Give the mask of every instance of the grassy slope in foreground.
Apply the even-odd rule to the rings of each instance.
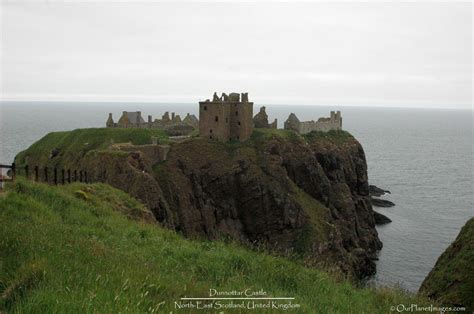
[[[346,282],[336,282],[325,273],[314,269],[309,269],[290,261],[221,242],[191,241],[154,224],[128,219],[122,213],[132,216],[137,213],[141,216],[146,209],[126,194],[103,184],[85,185],[77,184],[55,187],[19,180],[9,188],[8,194],[0,197],[0,308],[13,311],[45,313],[50,312],[137,312],[174,310],[174,301],[182,297],[206,297],[210,287],[220,290],[265,289],[271,296],[294,296],[301,307],[298,312],[336,312],[373,313],[388,312],[392,304],[420,304],[426,301],[396,290],[357,289]]]
[[[474,310],[474,218],[471,218],[462,229],[456,239],[439,258],[435,266],[424,281],[420,289],[421,292],[439,300],[439,302],[445,305],[460,306],[466,306],[469,313]]]

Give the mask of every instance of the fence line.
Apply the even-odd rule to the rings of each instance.
[[[5,177],[2,175],[0,175],[0,182],[11,182],[15,181],[16,176],[23,174],[28,180],[32,179],[36,182],[43,182],[56,185],[61,184],[68,184],[74,182],[88,183],[92,183],[89,176],[87,171],[85,170],[59,168],[55,167],[51,169],[46,166],[42,167],[34,166],[34,174],[33,178],[30,178],[30,165],[25,165],[21,170],[13,163],[12,165],[8,165],[0,164],[0,169],[5,168],[10,170],[10,175]]]

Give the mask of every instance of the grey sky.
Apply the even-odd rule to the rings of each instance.
[[[2,29],[1,93],[3,99],[40,100],[114,100],[193,102],[211,97],[214,91],[249,91],[251,99],[260,103],[463,107],[472,107],[472,3],[323,3],[149,3],[59,3],[51,2],[36,4],[7,2],[2,3],[1,25]]]

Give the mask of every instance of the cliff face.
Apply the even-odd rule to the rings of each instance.
[[[434,267],[423,282],[420,288],[420,293],[424,294],[437,301],[444,306],[465,306],[468,313],[474,312],[474,218],[471,218],[462,229],[455,241],[451,244],[439,258]]]
[[[342,270],[346,274],[362,277],[375,271],[374,257],[376,252],[382,245],[377,236],[369,194],[365,156],[361,145],[346,132],[313,133],[303,137],[284,130],[256,130],[251,139],[244,143],[223,143],[194,138],[184,142],[172,144],[166,161],[156,164],[142,152],[86,151],[81,158],[73,158],[64,152],[48,162],[57,166],[68,164],[73,159],[84,169],[89,169],[89,176],[95,180],[108,183],[128,192],[141,200],[150,208],[161,223],[190,237],[204,236],[210,239],[227,238],[249,243],[280,253],[302,255],[309,264],[322,264]],[[29,163],[35,158],[26,151],[16,161],[20,163],[29,155]]]
[[[333,138],[307,137],[284,138],[276,137],[256,139],[249,143],[229,148],[224,145],[200,140],[183,143],[174,147],[170,153],[168,161],[158,167],[156,176],[171,211],[176,214],[174,222],[178,229],[189,235],[204,234],[211,238],[221,234],[275,248],[280,251],[295,251],[310,256],[310,260],[336,263],[345,273],[354,273],[359,277],[376,271],[372,259],[376,251],[382,247],[378,239],[368,194],[367,169],[363,149],[354,138],[348,137],[337,143]]]

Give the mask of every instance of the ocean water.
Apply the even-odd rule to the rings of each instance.
[[[385,198],[394,202],[396,207],[375,209],[392,219],[392,223],[377,228],[384,247],[380,253],[376,274],[373,279],[377,285],[398,285],[415,292],[440,255],[455,238],[467,220],[474,216],[473,193],[473,110],[446,110],[385,108],[301,106],[266,105],[270,121],[277,117],[280,128],[290,112],[294,112],[301,120],[309,120],[328,115],[330,110],[342,110],[343,128],[353,134],[363,145],[368,163],[370,183],[391,191]],[[174,111],[184,117],[187,112],[197,115],[197,104],[103,103],[46,103],[42,102],[26,103],[2,102],[0,110],[0,163],[10,163],[15,155],[49,132],[104,126],[110,111],[116,120],[124,110],[132,111],[141,110],[144,116],[160,117],[164,111]]]

